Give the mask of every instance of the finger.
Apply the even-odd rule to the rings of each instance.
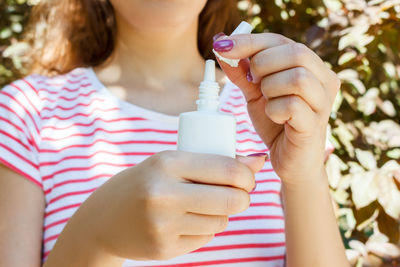
[[[273,33],[260,33],[258,34],[241,34],[230,36],[226,36],[221,39],[217,40],[213,45],[214,49],[224,57],[232,59],[242,59],[251,57],[255,54],[266,49],[291,43],[295,43],[294,41],[282,35]],[[227,40],[231,40],[233,42],[230,44],[231,50],[224,48],[222,51],[218,49],[218,42],[223,42],[227,44]]]
[[[250,70],[255,81],[259,81],[261,77],[285,70],[297,67],[303,67],[309,70],[320,82],[325,88],[330,89],[330,98],[333,101],[337,91],[332,89],[332,85],[337,85],[337,77],[335,73],[329,69],[321,59],[311,50],[303,44],[299,43],[290,43],[264,50],[254,55],[250,62]]]
[[[265,108],[265,112],[267,116],[277,124],[283,124],[287,123],[298,132],[303,133],[309,132],[316,127],[318,119],[316,113],[313,112],[309,105],[306,104],[300,97],[291,95],[293,96],[288,96],[276,98],[268,100]]]
[[[303,99],[315,112],[321,112],[327,109],[326,103],[329,102],[325,90],[317,78],[308,70],[302,67],[298,67],[271,74],[265,77],[261,81],[261,89],[264,96],[268,99],[284,96],[293,95],[297,95]]]
[[[207,215],[221,215],[225,216],[239,213],[245,210],[249,207],[250,201],[249,194],[243,190],[235,188],[223,186],[217,186],[201,184],[185,183],[181,183],[180,185],[182,201],[181,200],[182,209],[188,212]]]
[[[229,222],[228,216],[204,215],[202,214],[186,213],[180,221],[182,223],[178,224],[179,229],[177,229],[181,235],[212,235],[216,233],[219,233],[224,231],[228,225],[228,220]]]
[[[254,185],[254,172],[244,164],[237,160],[229,157],[212,154],[186,152],[182,151],[164,151],[157,154],[156,158],[160,169],[178,177],[197,183],[227,185],[243,189],[247,191],[251,191]]]
[[[255,173],[259,172],[263,167],[265,163],[267,154],[259,156],[241,156],[237,155],[236,158],[237,159],[241,162],[246,165]]]
[[[220,61],[217,56],[217,60],[221,68],[232,83],[234,83],[237,87],[241,89],[243,93],[247,103],[255,102],[263,97],[258,85],[253,83],[247,79],[250,66],[249,59],[244,59],[240,60],[238,67],[233,67],[222,61]]]
[[[233,38],[234,46],[233,51],[225,52],[219,52],[221,55],[236,59],[241,58],[238,67],[233,67],[222,61],[221,62],[217,56],[217,60],[221,68],[230,80],[242,90],[246,100],[249,103],[261,102],[262,96],[259,86],[254,84],[252,81],[252,76],[248,74],[250,66],[248,56],[242,56],[250,54],[245,50],[241,51],[242,48],[246,49],[245,43],[252,42],[252,40],[256,40],[259,42],[258,47],[260,51],[267,48],[276,46],[291,42],[293,41],[281,35],[269,33],[261,38],[254,39],[254,34],[236,35],[230,37],[224,36],[223,39]],[[222,38],[219,38],[220,41]]]

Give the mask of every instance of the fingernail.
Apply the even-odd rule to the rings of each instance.
[[[213,43],[213,48],[218,52],[225,52],[229,51],[233,48],[234,44],[233,40],[225,39],[224,40],[220,40]]]
[[[213,36],[213,42],[214,42],[218,39],[223,36],[225,36],[225,33],[221,32],[219,33],[217,33],[217,34]]]
[[[264,156],[264,157],[268,155],[265,153],[252,153],[254,154],[250,154],[246,156],[250,156],[259,157]]]
[[[252,82],[253,80],[252,74],[251,73],[249,69],[246,76],[246,77],[248,81],[248,82]]]

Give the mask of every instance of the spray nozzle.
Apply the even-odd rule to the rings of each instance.
[[[219,106],[219,91],[220,87],[216,81],[215,72],[215,60],[207,60],[205,66],[204,79],[201,83],[199,87],[199,98],[196,102],[198,106],[198,110],[202,110],[217,111]]]
[[[204,81],[216,82],[215,81],[215,61],[213,60],[206,60],[204,76]]]

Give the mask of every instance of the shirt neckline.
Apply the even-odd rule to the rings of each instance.
[[[87,70],[89,78],[93,81],[94,85],[103,93],[107,95],[107,97],[117,104],[122,110],[135,114],[136,113],[143,117],[147,119],[178,125],[179,120],[179,116],[170,115],[145,108],[141,107],[137,105],[121,99],[115,95],[101,82],[94,71],[92,67],[88,67]],[[228,91],[230,87],[228,85],[230,81],[226,77],[226,81],[220,93],[220,109],[222,103],[224,103],[226,96],[227,98]]]

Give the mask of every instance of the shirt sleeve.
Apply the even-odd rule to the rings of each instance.
[[[33,85],[33,81],[28,78],[20,80],[14,82],[0,90],[0,162],[42,188],[42,183],[39,168],[38,153],[39,149],[38,146],[40,138],[40,98],[37,91]]]

